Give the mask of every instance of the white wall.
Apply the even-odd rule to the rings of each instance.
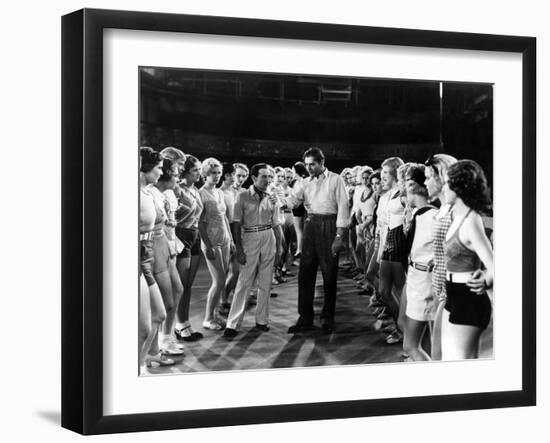
[[[421,1],[355,2],[343,0],[328,3],[278,0],[273,2],[208,0],[185,2],[122,0],[77,2],[55,0],[51,2],[9,2],[4,4],[2,18],[0,85],[2,89],[0,105],[2,128],[2,166],[9,174],[3,188],[3,206],[1,214],[3,286],[0,290],[2,299],[9,302],[2,310],[7,323],[0,326],[5,338],[0,359],[2,420],[0,431],[3,441],[71,441],[83,438],[59,427],[60,393],[60,16],[82,7],[159,11],[208,15],[220,15],[409,28],[536,36],[538,40],[538,103],[539,193],[548,186],[548,179],[540,176],[549,156],[542,157],[544,122],[550,118],[543,113],[543,102],[548,105],[548,94],[543,89],[542,78],[548,75],[549,40],[550,35],[543,3],[529,0],[509,2],[489,2],[469,1],[455,2]],[[307,438],[322,442],[349,439],[372,441],[384,439],[430,442],[443,440],[447,442],[482,441],[502,441],[547,435],[550,393],[545,374],[549,367],[549,354],[545,341],[549,336],[550,327],[539,313],[538,406],[531,408],[418,415],[239,427],[136,434],[100,437],[96,440],[158,441],[161,437],[194,442],[215,440],[247,442],[294,441]],[[550,305],[543,295],[548,292],[548,282],[540,282],[540,276],[550,264],[539,252],[539,296],[538,313],[545,312]],[[540,199],[539,226],[548,223],[550,215]],[[549,247],[547,231],[539,231],[539,251]],[[518,171],[511,171],[511,187],[519,184]],[[222,395],[222,386],[217,386],[218,395]]]

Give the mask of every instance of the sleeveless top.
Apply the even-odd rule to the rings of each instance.
[[[139,224],[139,233],[146,233],[152,231],[153,227],[155,223],[156,214],[156,210],[154,202],[153,197],[148,189],[144,187],[140,189],[140,201]]]
[[[393,194],[387,205],[387,209],[389,216],[388,228],[391,230],[398,226],[403,225],[404,221],[404,207],[402,204],[400,196],[400,192],[398,192]]]
[[[459,232],[464,222],[472,210],[470,209],[462,220],[453,234],[445,243],[445,255],[447,271],[452,272],[469,272],[474,271],[480,268],[481,262],[477,254],[466,247],[460,239],[459,236]]]
[[[354,213],[360,211],[361,215],[361,220],[358,220],[360,223],[364,221],[367,216],[373,216],[376,204],[376,201],[374,197],[374,192],[370,190],[363,186],[362,190],[358,192],[359,197],[354,203],[354,207],[353,209]]]
[[[209,190],[204,187],[202,187],[199,191],[204,208],[200,217],[200,221],[206,223],[206,232],[212,246],[213,247],[221,246],[232,240],[225,221],[227,208],[226,207],[224,199],[223,192],[216,188]]]
[[[226,189],[219,188],[223,193],[224,200],[226,207],[226,211],[227,217],[230,223],[232,222],[233,218],[234,208],[237,194],[237,190],[232,186]]]

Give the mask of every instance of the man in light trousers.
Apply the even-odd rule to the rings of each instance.
[[[253,184],[249,189],[240,193],[237,197],[234,208],[232,229],[237,251],[237,258],[241,266],[240,271],[224,333],[225,339],[232,339],[237,335],[242,323],[246,310],[249,293],[255,278],[257,277],[258,290],[257,303],[255,317],[257,329],[264,332],[269,331],[269,302],[276,247],[276,240],[273,227],[279,224],[278,216],[280,206],[275,196],[270,195],[266,192],[269,182],[268,164],[262,163],[253,166],[250,170]]]

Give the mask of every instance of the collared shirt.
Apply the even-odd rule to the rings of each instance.
[[[325,168],[324,172],[317,177],[310,177],[303,180],[300,185],[296,186],[286,201],[290,207],[296,207],[303,203],[308,214],[330,214],[337,215],[336,227],[341,228],[348,228],[350,220],[350,211],[347,193],[343,179],[339,175],[332,172]]]
[[[429,209],[425,212],[415,217],[415,229],[410,254],[410,259],[414,262],[425,264],[432,262],[434,258],[433,237],[433,231],[435,220],[435,216],[439,210],[435,209]]]
[[[279,225],[279,212],[280,208],[278,203],[274,204],[272,203],[268,193],[264,193],[264,197],[260,200],[260,197],[252,185],[248,189],[238,194],[235,203],[233,214],[233,222],[238,222],[244,227],[252,227],[256,226],[269,225],[275,226]]]

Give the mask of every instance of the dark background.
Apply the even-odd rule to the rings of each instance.
[[[318,146],[325,152],[328,169],[339,172],[346,166],[369,165],[376,169],[386,157],[398,156],[407,161],[423,162],[433,153],[444,152],[459,158],[470,158],[481,164],[491,183],[493,154],[493,88],[491,84],[315,76],[156,68],[140,68],[140,144],[158,149],[174,146],[201,159],[212,156],[222,161],[241,162],[249,165],[264,161],[276,166],[291,166],[309,146]]]

